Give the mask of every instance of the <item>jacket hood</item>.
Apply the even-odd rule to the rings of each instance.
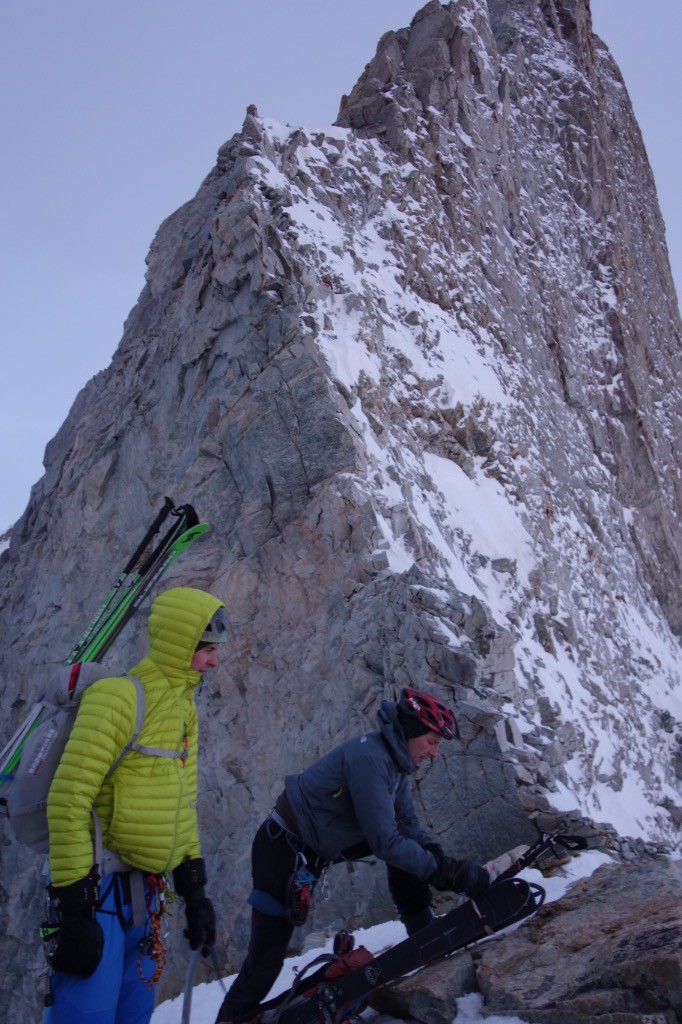
[[[148,622],[150,644],[147,657],[170,675],[180,673],[186,677],[194,654],[209,621],[218,608],[224,607],[224,603],[207,592],[193,588],[179,587],[163,592],[153,602]]]
[[[407,746],[407,742],[398,718],[396,702],[383,701],[378,714],[379,730],[399,770],[404,774],[410,774],[416,771],[417,766],[410,755]]]

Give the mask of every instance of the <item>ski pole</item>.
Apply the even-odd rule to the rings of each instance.
[[[159,529],[169,514],[175,510],[175,506],[172,498],[166,497],[162,508],[154,521],[149,528],[145,536],[132,556],[123,571],[125,576],[132,570]],[[182,506],[182,508],[188,508],[191,506]]]
[[[198,518],[192,506],[181,506],[172,513],[178,516],[178,521],[171,528],[148,556],[144,563],[123,590],[119,590],[117,598],[110,606],[105,617],[100,616],[95,629],[88,630],[85,641],[80,643],[70,654],[66,664],[73,664],[77,661],[100,661],[104,651],[98,655],[93,652],[99,651],[99,641],[102,636],[107,636],[114,626],[118,627],[111,642],[129,619],[122,616],[131,603],[133,597],[144,583],[152,567],[162,559],[188,528],[198,524]]]
[[[208,531],[209,527],[207,523],[198,523],[178,536],[170,549],[163,552],[163,561],[153,567],[153,571],[148,570],[146,575],[140,580],[138,586],[126,591],[125,600],[118,604],[105,630],[99,632],[90,645],[82,654],[81,661],[100,661],[104,656],[127,623],[158,580],[178,556],[194,541],[200,538]]]
[[[78,643],[73,649],[68,658],[66,664],[72,664],[79,660],[78,654],[86,646],[99,623],[119,592],[124,582],[163,523],[174,507],[174,502],[167,496],[162,508],[147,531],[145,536],[124,568],[101,606]]]
[[[198,517],[194,509],[191,505],[183,505],[173,510],[173,514],[177,516],[179,520],[157,547],[155,551],[151,552],[147,559],[140,568],[138,575],[143,576],[148,572],[156,558],[163,549],[169,545],[176,534],[182,533],[195,526],[199,523]]]
[[[183,995],[183,1004],[181,1024],[190,1024],[193,983],[199,959],[203,952],[201,946],[191,954],[186,974]],[[227,990],[222,978],[214,947],[210,947],[208,951],[216,977],[225,995],[227,994]]]
[[[190,1024],[192,995],[194,977],[196,969],[201,953],[201,947],[198,947],[191,955],[186,975],[183,993],[183,1004],[181,1024]]]
[[[494,883],[513,877],[526,867],[531,866],[545,853],[551,850],[555,856],[559,856],[559,852],[556,848],[557,845],[574,851],[587,849],[587,841],[584,837],[573,835],[566,835],[556,832],[551,834],[541,833],[540,839],[524,853],[508,868],[494,879]]]

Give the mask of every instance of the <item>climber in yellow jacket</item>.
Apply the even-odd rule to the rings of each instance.
[[[159,935],[168,874],[172,872],[175,891],[184,898],[188,936],[192,950],[210,947],[215,939],[215,914],[205,891],[206,875],[197,828],[197,713],[193,697],[205,671],[217,665],[218,645],[227,641],[223,602],[194,588],[175,588],[161,594],[153,603],[148,624],[150,643],[147,655],[124,677],[98,680],[83,695],[74,725],[48,797],[51,884],[48,888],[55,937],[49,958],[54,970],[45,1024],[147,1024],[153,1011],[154,991],[165,955]],[[144,690],[142,727],[133,746],[110,771],[133,738],[140,705],[138,685],[131,677],[137,677]]]

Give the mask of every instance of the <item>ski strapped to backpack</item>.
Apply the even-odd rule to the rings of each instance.
[[[173,562],[192,542],[205,534],[209,525],[199,523],[196,513],[190,504],[177,507],[167,497],[165,503],[81,639],[73,649],[65,665],[50,678],[44,694],[0,754],[0,812],[4,811],[19,841],[42,853],[48,850],[46,809],[48,792],[73,724],[83,691],[99,679],[112,676],[112,672],[95,664],[103,657],[154,585]],[[144,691],[140,682],[129,676],[137,685],[137,721],[131,742],[121,754],[122,758],[132,746],[142,752],[169,757],[169,752],[138,748],[137,740],[144,716]],[[147,549],[169,514],[177,520],[148,554]]]

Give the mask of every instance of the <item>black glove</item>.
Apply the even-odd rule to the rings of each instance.
[[[214,910],[211,900],[205,896],[197,900],[191,897],[192,902],[187,900],[185,909],[188,927],[185,931],[185,935],[188,939],[192,951],[201,948],[202,955],[206,956],[215,943],[216,933],[216,919]]]
[[[465,894],[470,897],[474,897],[485,891],[491,884],[487,870],[470,861],[460,861],[449,857],[440,850],[440,855],[430,848],[438,863],[436,870],[428,880],[434,887],[442,891],[447,890]]]
[[[448,885],[441,885],[441,881],[447,877],[447,864],[451,859],[446,856],[442,847],[438,843],[433,843],[425,844],[423,848],[429,851],[434,857],[436,861],[436,869],[429,878],[428,882],[438,889],[447,889]]]
[[[99,897],[99,877],[94,868],[87,877],[64,887],[47,886],[51,907],[59,922],[58,932],[50,929],[54,947],[47,957],[54,970],[77,977],[88,978],[94,973],[102,957],[104,941],[102,929],[95,916],[95,910]]]
[[[423,844],[423,848],[432,853],[439,865],[441,864],[442,860],[445,856],[442,846],[435,842]]]
[[[184,898],[187,923],[185,934],[193,951],[201,948],[202,955],[206,955],[215,942],[216,934],[216,921],[214,909],[211,900],[205,895],[205,884],[207,880],[204,859],[194,858],[183,862],[173,873],[174,883],[177,894]]]
[[[66,917],[63,920],[56,939],[56,945],[47,959],[54,970],[79,978],[88,979],[96,970],[101,960],[104,944],[103,932],[99,923],[94,917],[90,920]]]

